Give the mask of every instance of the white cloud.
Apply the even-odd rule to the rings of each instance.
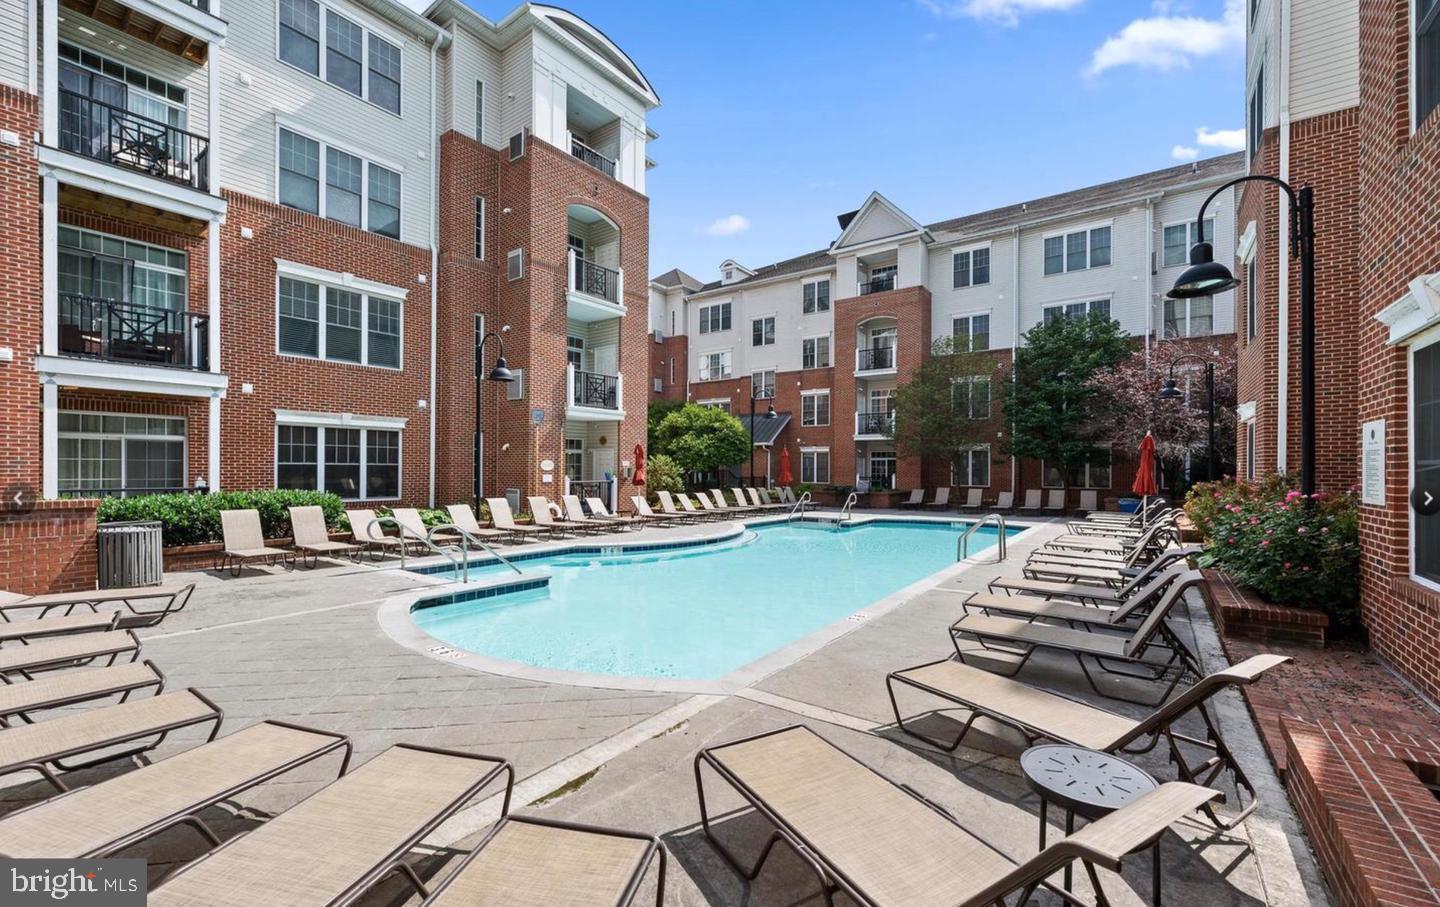
[[[1135,66],[1166,71],[1189,68],[1194,59],[1213,56],[1238,47],[1243,47],[1245,34],[1245,0],[1225,0],[1224,11],[1217,20],[1193,15],[1182,16],[1163,14],[1133,20],[1094,51],[1088,73],[1093,76],[1117,67]]]
[[[1226,151],[1236,151],[1243,150],[1246,145],[1246,137],[1244,128],[1228,130],[1211,130],[1207,127],[1202,126],[1196,130],[1196,142],[1202,146],[1216,148]]]
[[[1174,145],[1171,151],[1171,157],[1178,161],[1195,161],[1199,156],[1200,152],[1197,148],[1180,145]]]
[[[732,214],[716,220],[704,227],[702,231],[707,235],[717,237],[737,235],[749,229],[750,221],[741,214]]]
[[[1011,26],[1017,25],[1023,15],[1032,13],[1067,10],[1080,6],[1085,0],[918,0],[919,4],[933,15],[944,18],[969,18]]]

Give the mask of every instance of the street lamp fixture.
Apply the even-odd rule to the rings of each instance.
[[[1161,400],[1172,401],[1183,399],[1186,395],[1177,385],[1175,374],[1176,365],[1188,360],[1200,361],[1205,367],[1207,402],[1208,428],[1207,481],[1216,480],[1217,453],[1216,440],[1216,412],[1214,374],[1214,362],[1195,354],[1187,354],[1176,358],[1171,364],[1168,377],[1158,395]]]
[[[755,427],[756,409],[756,401],[761,398],[757,395],[752,387],[750,398],[750,417],[749,424],[750,446],[748,457],[750,465],[750,476],[749,487],[756,487],[754,468]],[[763,417],[767,420],[772,420],[778,417],[773,404],[773,397],[771,397],[767,410]]]
[[[1232,289],[1239,283],[1228,268],[1214,260],[1212,244],[1204,240],[1204,219],[1206,210],[1213,200],[1226,190],[1243,182],[1254,181],[1271,183],[1281,188],[1288,198],[1291,223],[1290,233],[1292,252],[1300,261],[1301,433],[1301,490],[1308,500],[1315,491],[1315,240],[1313,190],[1304,184],[1295,190],[1289,183],[1272,176],[1258,174],[1243,176],[1226,183],[1214,190],[1201,206],[1196,221],[1196,236],[1202,239],[1191,248],[1189,268],[1183,272],[1167,295],[1175,300],[1209,296]],[[1212,363],[1206,373],[1213,375]],[[1213,431],[1212,427],[1212,462],[1213,466]]]
[[[483,471],[482,426],[481,422],[483,377],[488,381],[507,384],[515,381],[516,377],[509,367],[504,354],[503,337],[494,331],[485,333],[476,347],[475,354],[474,443],[474,497],[478,505],[483,497],[482,480]],[[484,368],[484,364],[486,344],[492,339],[499,345],[499,353],[493,366],[487,373]]]

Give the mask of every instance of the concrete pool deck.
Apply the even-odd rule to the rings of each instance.
[[[896,733],[883,679],[891,670],[943,657],[951,650],[945,627],[961,614],[962,595],[911,590],[883,612],[851,623],[847,631],[732,690],[693,692],[593,687],[492,674],[400,645],[380,626],[384,603],[440,587],[436,578],[400,571],[393,559],[380,568],[335,563],[313,571],[247,570],[241,579],[196,573],[197,591],[188,610],[141,634],[144,650],[169,676],[171,689],[196,686],[225,709],[224,734],[268,717],[351,734],[359,761],[403,741],[503,756],[517,767],[516,809],[556,818],[605,823],[660,834],[675,855],[665,903],[680,905],[741,904],[744,887],[699,833],[691,761],[699,748],[793,723],[806,723],[879,771],[932,797],[1007,853],[1022,859],[1036,850],[1038,800],[1024,787],[1009,739],[976,738],[986,749],[963,748],[949,756]],[[1219,833],[1198,821],[1182,821],[1163,843],[1167,903],[1303,905],[1330,903],[1310,853],[1239,696],[1228,692],[1219,699],[1219,724],[1262,794],[1262,808],[1237,830]],[[254,816],[293,804],[333,775],[334,765],[317,763],[240,798],[246,810],[233,816],[213,810],[222,836],[251,826]],[[821,904],[813,879],[792,856],[778,854],[751,891],[751,904]],[[1012,540],[1005,564],[972,563],[946,569],[953,585],[977,589],[998,575],[1017,575],[1030,550],[1064,530],[1060,524],[1031,520],[1038,528]],[[473,843],[499,811],[494,799],[480,801],[451,820],[430,842],[441,849],[421,861],[423,877]],[[1037,658],[1022,676],[1131,715],[1144,712],[1083,691],[1067,664]],[[173,831],[135,851],[153,862],[152,881],[199,852],[193,837]],[[1113,903],[1140,904],[1149,898],[1149,860],[1142,855],[1127,862],[1123,878],[1101,874]],[[725,531],[724,522],[581,539],[585,545],[695,538]],[[1181,628],[1213,668],[1220,663],[1219,644],[1198,603],[1191,603],[1192,620]],[[739,816],[722,821],[723,833],[749,853],[764,843],[753,817]],[[365,904],[400,904],[416,900],[393,881],[366,898]],[[36,783],[0,790],[7,809],[45,793]],[[1135,759],[1162,779],[1173,777],[1159,754]],[[183,735],[165,743],[157,759],[195,742]],[[118,769],[102,767],[76,776],[80,781],[102,778]]]

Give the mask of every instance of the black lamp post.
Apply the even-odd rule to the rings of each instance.
[[[1217,456],[1216,435],[1216,416],[1214,370],[1214,362],[1195,354],[1187,354],[1176,358],[1171,364],[1168,377],[1159,393],[1159,398],[1163,400],[1179,400],[1187,395],[1177,387],[1175,375],[1176,365],[1187,360],[1194,360],[1203,363],[1205,368],[1208,426],[1207,481],[1214,481],[1216,477]]]
[[[1300,262],[1301,426],[1301,491],[1308,499],[1315,491],[1315,245],[1313,189],[1304,185],[1295,190],[1286,182],[1275,177],[1257,174],[1240,177],[1217,188],[1202,204],[1196,222],[1196,235],[1202,239],[1191,248],[1190,265],[1167,295],[1171,298],[1182,299],[1210,296],[1233,288],[1239,283],[1228,268],[1213,260],[1213,246],[1203,240],[1204,215],[1209,204],[1222,192],[1242,182],[1257,181],[1272,183],[1280,187],[1288,197],[1291,222],[1291,247]]]
[[[750,476],[749,487],[756,487],[754,468],[755,422],[756,402],[758,398],[753,385],[750,396],[750,415],[749,424],[750,446],[749,452]],[[763,418],[769,420],[778,418],[773,403],[773,397],[771,397],[769,407]]]
[[[474,496],[477,503],[483,499],[483,490],[481,486],[483,452],[481,443],[482,433],[482,379],[502,383],[512,383],[515,379],[515,375],[508,367],[504,353],[503,338],[496,332],[487,332],[476,346],[475,353],[474,446]],[[492,338],[499,344],[499,353],[493,367],[486,373],[484,367],[484,353],[486,345]]]

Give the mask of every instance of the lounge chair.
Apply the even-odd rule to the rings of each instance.
[[[38,618],[30,620],[0,622],[0,644],[11,643],[26,644],[29,640],[80,633],[108,630],[117,630],[121,612],[96,613],[86,612],[80,614]]]
[[[531,538],[553,534],[554,530],[548,527],[537,525],[524,525],[516,523],[507,498],[487,498],[486,502],[491,514],[492,523],[496,529],[509,534],[513,539]]]
[[[1022,670],[1036,651],[1047,650],[1073,656],[1091,687],[1100,695],[1153,707],[1164,701],[1186,675],[1202,676],[1197,658],[1165,622],[1187,589],[1205,582],[1199,571],[1186,571],[1173,580],[1152,610],[1129,635],[1075,629],[970,613],[951,625],[950,634],[958,657],[963,663],[981,653],[986,656],[1007,655],[1015,659],[1013,668],[1004,674],[1010,677]],[[1161,682],[1168,676],[1174,676],[1156,701],[1140,700],[1100,688],[1085,661],[1089,658],[1106,672],[1144,681]],[[961,650],[959,643],[962,638],[976,640],[981,650]],[[1165,660],[1158,663],[1147,658],[1152,652],[1169,653]]]
[[[1041,511],[1042,505],[1042,492],[1038,489],[1030,489],[1025,492],[1024,503],[1017,509],[1022,513],[1033,513],[1037,514]]]
[[[759,510],[776,510],[785,509],[786,505],[778,503],[770,503],[762,499],[759,490],[753,487],[747,487],[745,490],[749,498],[752,505]]]
[[[959,505],[959,510],[970,512],[977,512],[983,508],[983,489],[977,488],[972,488],[968,490],[965,502]]]
[[[87,664],[96,660],[108,658],[108,664],[115,665],[123,655],[130,655],[129,662],[137,659],[140,649],[140,641],[131,630],[110,630],[97,632],[80,633],[40,640],[28,645],[7,646],[0,650],[0,676],[18,675],[27,678],[38,672]]]
[[[369,510],[347,510],[347,517],[351,527],[352,537],[362,553],[370,553],[375,560],[381,560],[388,551],[404,552],[410,543],[401,538],[385,535],[383,526],[379,524],[373,511]]]
[[[753,508],[748,507],[742,508],[732,505],[728,502],[722,490],[717,488],[710,491],[708,495],[716,510],[735,518],[742,518],[746,515],[754,513]],[[701,491],[701,498],[706,497],[705,493]]]
[[[779,486],[777,490],[782,503],[792,506],[799,502],[790,486]]]
[[[1041,579],[998,577],[989,584],[990,591],[1002,590],[1046,598],[1070,599],[1084,603],[1119,605],[1155,573],[1174,563],[1185,562],[1201,553],[1203,549],[1196,546],[1165,551],[1130,577],[1120,570],[1110,571],[1108,579],[1121,581],[1122,585],[1118,589],[1101,582],[1083,583]]]
[[[666,850],[655,836],[535,817],[510,816],[501,820],[422,904],[468,907],[475,905],[503,905],[507,907],[549,907],[555,905],[609,907],[625,907],[633,903],[644,875],[658,854],[657,907],[663,904],[666,869]]]
[[[624,528],[640,529],[652,520],[638,514],[630,515],[611,514],[606,507],[604,502],[598,497],[590,496],[586,498],[586,503],[590,509],[592,518],[602,522],[609,523]]]
[[[294,540],[294,549],[300,556],[303,564],[307,555],[310,559],[308,565],[312,569],[318,566],[319,557],[334,554],[342,554],[353,558],[357,551],[356,545],[347,543],[331,541],[325,521],[323,508],[317,506],[289,507]]]
[[[1162,738],[1168,742],[1171,757],[1181,780],[1210,787],[1222,771],[1231,771],[1238,789],[1248,794],[1249,804],[1222,820],[1208,803],[1201,808],[1217,826],[1225,830],[1241,823],[1258,805],[1254,787],[1225,744],[1205,705],[1209,699],[1230,686],[1249,685],[1272,668],[1291,660],[1288,656],[1261,654],[1203,678],[1142,720],[1138,720],[948,659],[891,673],[886,679],[898,729],[950,753],[959,747],[977,719],[983,716],[1020,732],[1028,746],[1046,740],[1117,754],[1147,750]],[[902,717],[896,694],[897,684],[930,694],[969,712],[955,740],[943,740],[916,730]],[[1176,732],[1173,726],[1192,710],[1198,714],[1207,732],[1204,740]],[[1180,743],[1206,751],[1211,757],[1198,765],[1190,765]]]
[[[109,589],[67,593],[53,593],[27,597],[18,596],[0,605],[0,622],[12,620],[11,613],[39,609],[38,617],[48,617],[52,611],[61,611],[68,616],[78,609],[87,609],[92,612],[101,612],[101,605],[119,604],[124,606],[119,623],[121,629],[148,627],[158,625],[166,616],[184,609],[195,589],[194,582],[181,585]],[[135,602],[164,600],[161,608],[136,608]]]
[[[28,723],[32,713],[54,708],[116,696],[124,703],[133,692],[150,688],[157,694],[163,691],[165,680],[163,673],[149,660],[93,669],[57,672],[35,680],[0,685],[0,727],[9,727],[17,723]]]
[[[149,894],[148,907],[203,904],[209,907],[351,903],[393,872],[398,872],[422,895],[429,893],[403,857],[502,774],[507,776],[503,812],[507,812],[514,772],[505,760],[399,743],[274,818],[183,867]]]
[[[1008,491],[998,492],[994,508],[995,510],[1003,512],[1011,512],[1014,508],[1014,499],[1013,492]]]
[[[509,538],[509,534],[498,529],[482,527],[477,520],[473,510],[469,504],[455,504],[446,506],[447,512],[453,524],[473,539],[481,541],[488,540],[501,540]]]
[[[69,789],[58,774],[144,753],[158,746],[171,731],[213,721],[210,740],[217,734],[223,715],[219,708],[193,688],[86,710],[72,711],[44,721],[13,726],[0,732],[0,776],[25,771],[35,771],[62,793]],[[67,762],[71,757],[97,753],[101,754],[81,763]],[[138,741],[148,741],[118,752],[113,748]]]
[[[1079,494],[1079,510],[1087,514],[1098,511],[1098,493],[1094,490],[1081,490]]]
[[[549,500],[542,496],[528,496],[527,501],[530,510],[532,519],[536,526],[549,530],[558,537],[562,537],[567,533],[576,533],[586,531],[591,528],[568,520],[557,519],[551,512]]]
[[[936,489],[934,500],[922,504],[923,509],[932,509],[943,510],[948,508],[951,488],[948,486],[942,486]]]
[[[1048,492],[1047,499],[1043,510],[1048,513],[1064,514],[1066,506],[1066,494],[1064,489],[1053,489]]]
[[[739,509],[753,513],[764,512],[762,508],[751,502],[745,492],[742,488],[737,487],[731,489],[732,494],[735,501],[735,506]]]
[[[1128,630],[1127,622],[1143,617],[1152,608],[1169,585],[1189,570],[1186,565],[1172,567],[1153,575],[1122,602],[1114,605],[1091,605],[1023,595],[1008,595],[985,592],[971,593],[962,605],[966,613],[1001,614],[1033,621],[1056,621],[1082,628],[1107,628]]]
[[[637,516],[648,522],[653,522],[658,525],[665,526],[678,522],[688,522],[689,520],[667,514],[658,514],[654,512],[649,503],[643,495],[633,495],[630,500]]]
[[[898,505],[899,509],[919,509],[923,502],[924,488],[917,488],[910,491],[909,497]]]
[[[81,859],[107,857],[175,826],[186,825],[203,835],[212,847],[221,841],[198,816],[204,811],[243,792],[335,751],[343,751],[339,774],[344,775],[350,759],[350,741],[343,735],[267,720],[135,770],[12,813],[0,820],[0,853],[9,858]]]
[[[287,570],[295,567],[295,552],[266,546],[257,510],[222,510],[221,515],[224,549],[216,565],[217,570],[231,569],[232,576],[239,577],[247,564],[262,561],[270,566],[281,562]]]
[[[730,519],[731,515],[715,505],[710,495],[704,490],[694,491],[694,506],[696,511],[713,520]],[[682,501],[689,501],[689,496],[681,495]]]
[[[837,891],[863,907],[925,904],[952,907],[993,907],[1012,894],[1023,904],[1039,886],[1057,892],[1043,880],[1074,862],[1116,870],[1124,856],[1153,842],[1173,823],[1218,796],[1217,792],[1183,782],[1168,783],[1018,864],[947,812],[908,787],[890,781],[806,727],[797,725],[699,751],[694,765],[703,829],[721,856],[747,881],[756,878],[778,842],[787,846],[816,876],[828,905]],[[742,797],[773,830],[753,867],[745,867],[714,833],[706,804],[701,768],[705,765]]]
[[[675,498],[669,491],[661,490],[656,494],[665,515],[681,522],[699,522],[702,516],[694,511],[693,507],[687,505],[683,509],[676,507]],[[683,500],[685,495],[678,496]]]
[[[463,545],[463,537],[454,531],[444,530],[432,532],[424,523],[418,509],[397,507],[392,509],[392,517],[403,529],[402,538],[411,537],[417,539],[417,545],[428,551],[430,547],[423,543],[428,541],[430,545]]]
[[[578,495],[563,495],[562,499],[567,517],[570,522],[579,525],[592,532],[601,533],[611,532],[616,526],[612,523],[594,518],[586,513]]]

